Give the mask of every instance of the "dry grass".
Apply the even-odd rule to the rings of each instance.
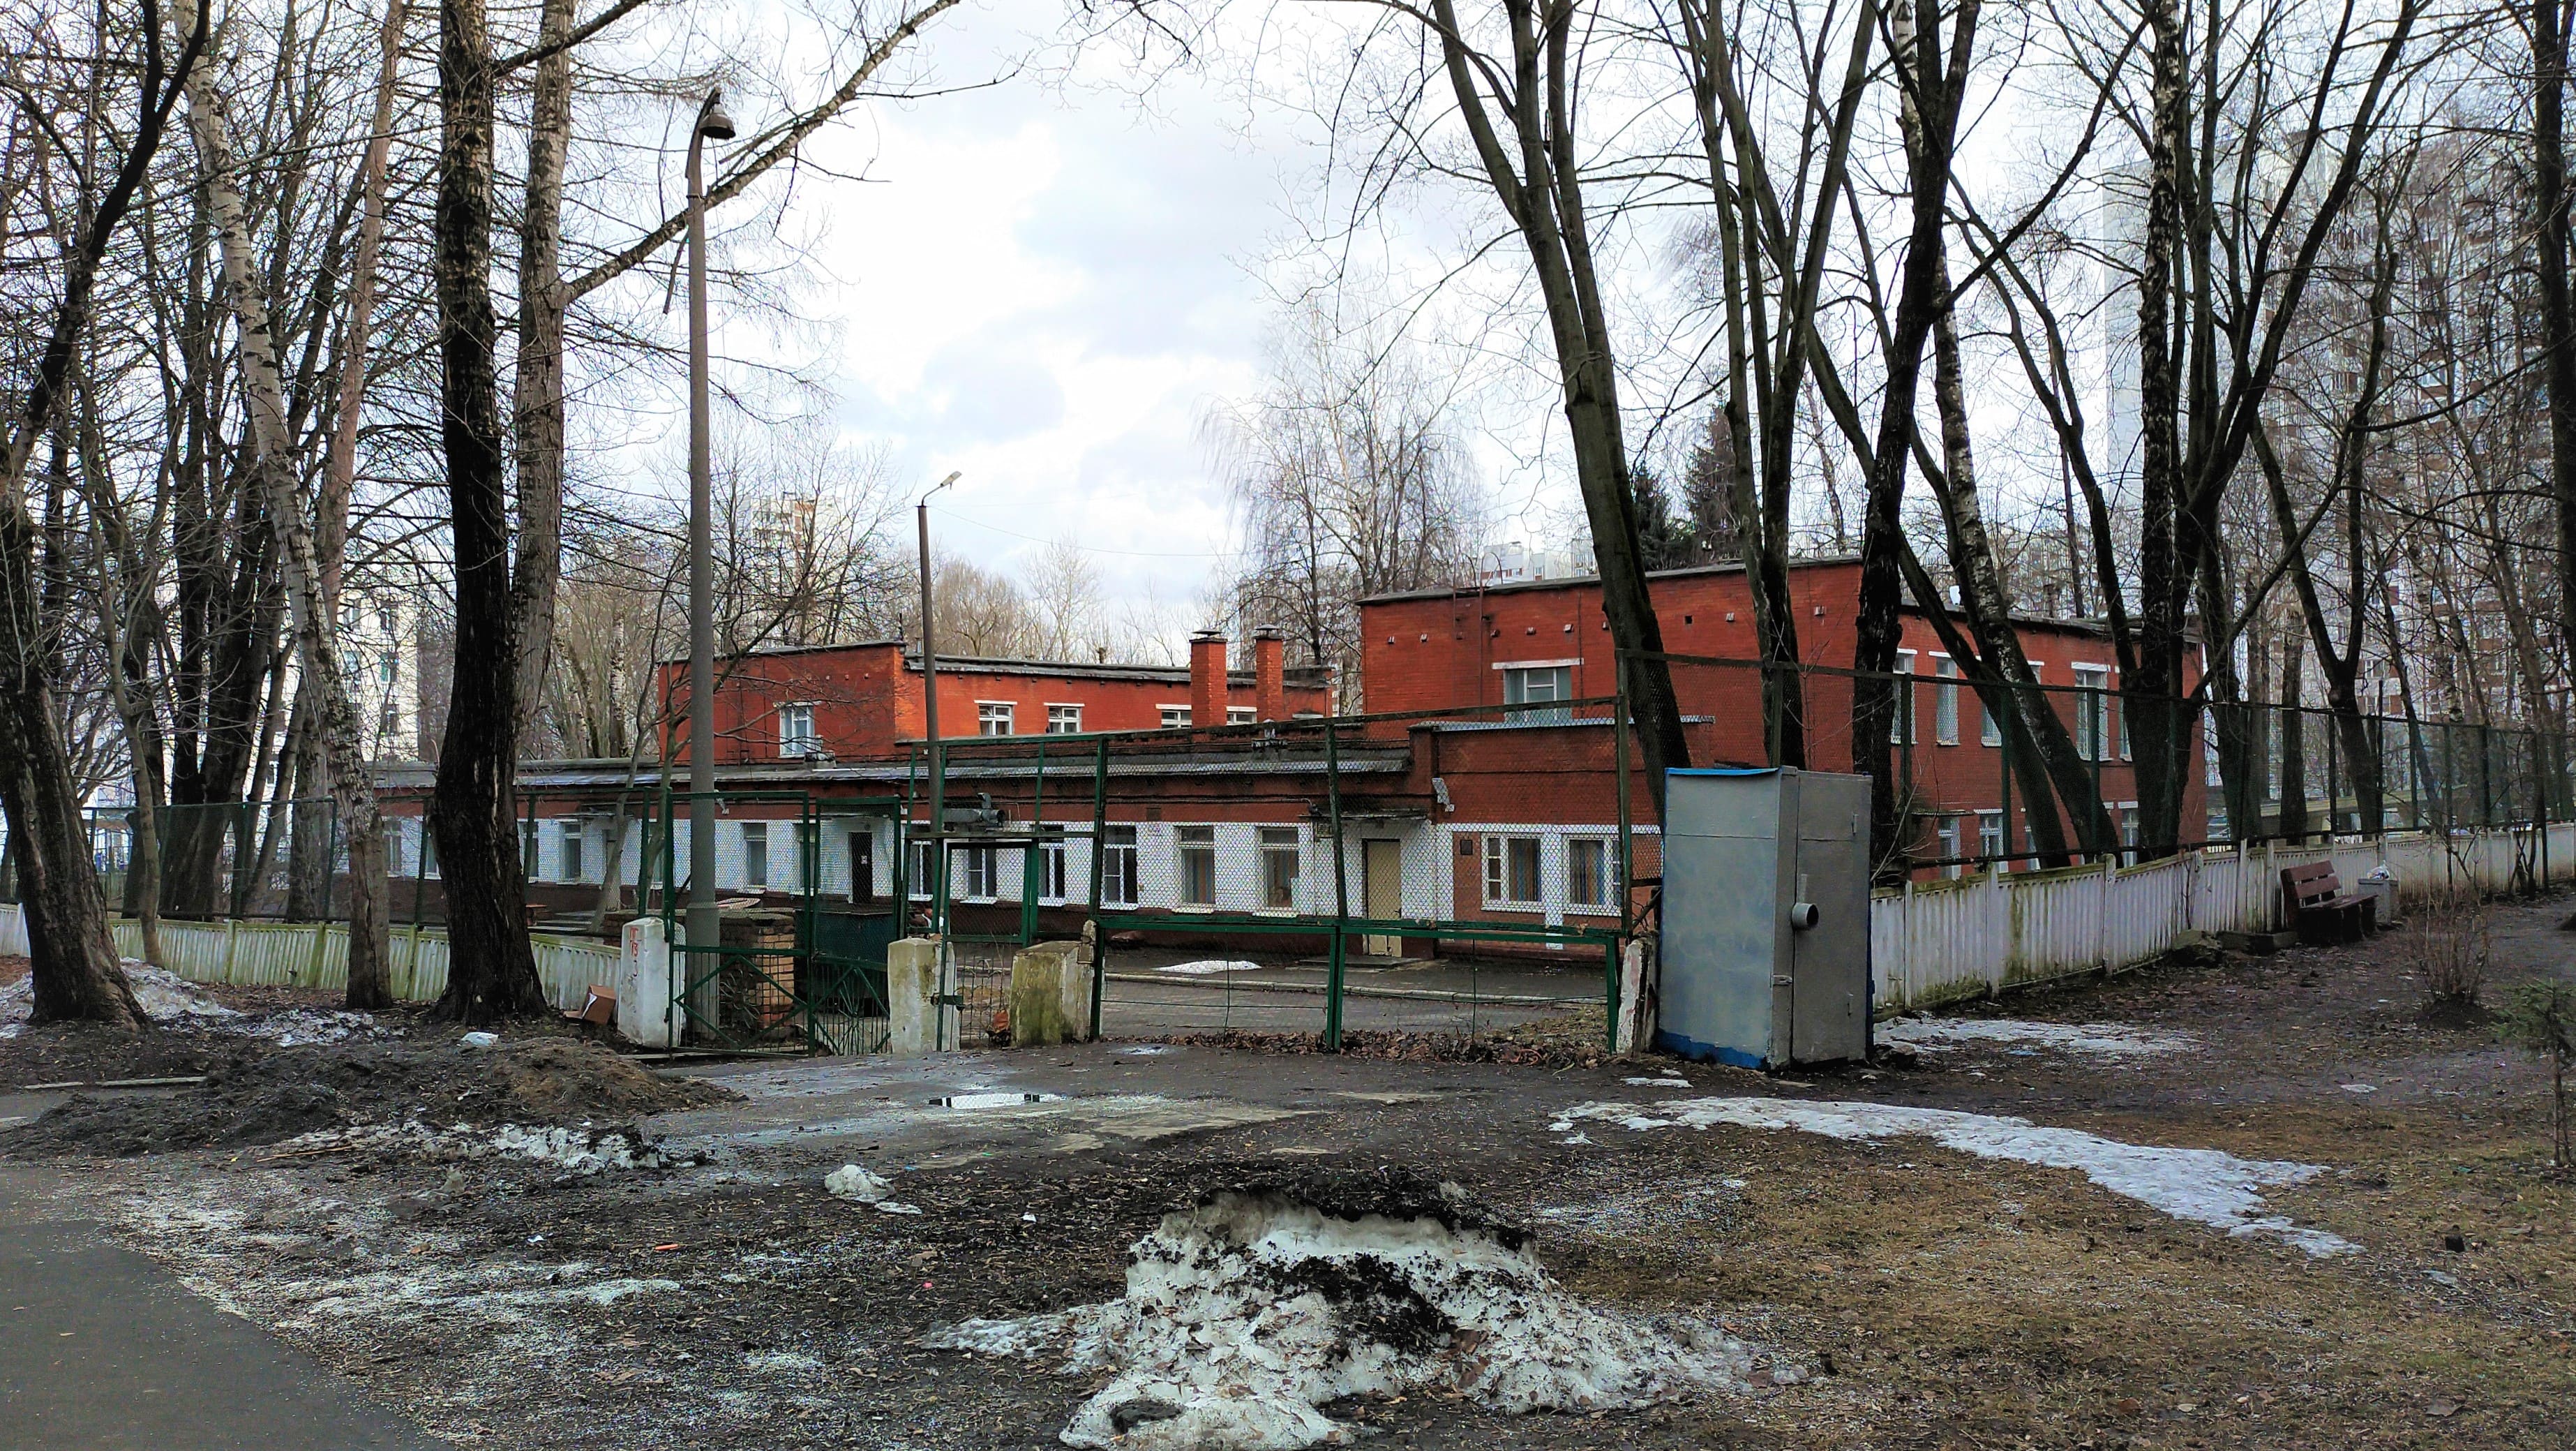
[[[2266,1239],[2229,1239],[2102,1194],[2072,1175],[1975,1159],[1912,1140],[1864,1145],[1729,1129],[1659,1137],[1650,1202],[1709,1206],[1650,1226],[1600,1222],[1571,1257],[1567,1277],[1588,1293],[1681,1305],[1711,1301],[1769,1307],[1750,1332],[1824,1354],[1840,1374],[1751,1418],[1799,1446],[2209,1446],[2565,1448],[2576,1429],[2576,1354],[2561,1324],[2576,1274],[2576,1194],[2537,1170],[2528,1140],[2441,1141],[2397,1115],[2354,1112],[2266,1126],[2261,1143],[2279,1154],[2279,1128],[2343,1145],[2342,1163],[2363,1143],[2373,1167],[2278,1197],[2275,1207],[2373,1247],[2361,1256],[2318,1261]],[[1617,1205],[1647,1186],[1581,1182],[1561,1192]],[[2455,1228],[2467,1249],[2441,1248]]]

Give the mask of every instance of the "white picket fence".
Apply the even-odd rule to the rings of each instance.
[[[2390,869],[2402,901],[2459,872],[2488,892],[2513,886],[2518,865],[2529,880],[2576,881],[2576,824],[2552,824],[2545,843],[2535,826],[2459,833],[2446,844],[2437,834],[2415,833],[2322,846],[2218,848],[2123,868],[2109,865],[2024,874],[1989,874],[1881,891],[1872,902],[1872,967],[1876,1010],[1883,1016],[2051,979],[2136,966],[2172,949],[2182,932],[2269,931],[2279,920],[2279,871],[2325,860],[2348,887],[2379,866]]]
[[[165,968],[185,980],[215,985],[292,987],[343,991],[347,980],[347,935],[345,923],[297,924],[223,920],[206,922],[164,920],[159,929]],[[581,1006],[589,985],[615,983],[619,954],[616,944],[536,933],[532,936],[538,973],[551,1001],[567,1010]],[[431,1002],[445,989],[448,970],[448,943],[442,929],[397,927],[391,937],[391,973],[394,996],[404,1001]],[[28,949],[22,909],[16,904],[0,904],[0,955],[24,955]],[[111,931],[119,951],[130,958],[141,956],[140,926],[133,919],[112,920]]]

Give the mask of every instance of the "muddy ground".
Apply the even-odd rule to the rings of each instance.
[[[128,1141],[65,1133],[79,1113],[0,1136],[5,1172],[57,1176],[50,1192],[89,1199],[143,1250],[447,1440],[518,1447],[1046,1447],[1099,1378],[918,1347],[931,1327],[1114,1299],[1133,1240],[1198,1195],[1280,1176],[1395,1168],[1451,1183],[1513,1225],[1568,1290],[1609,1306],[1716,1317],[1805,1378],[1627,1413],[1509,1418],[1439,1395],[1331,1408],[1377,1443],[1405,1447],[2563,1447],[2576,1443],[2576,1189],[2545,1166],[2543,1072],[2474,1023],[2428,1021],[2404,932],[2353,947],[2193,962],[1983,1004],[1963,1015],[2187,1033],[2190,1047],[2110,1056],[1983,1041],[1797,1078],[1519,1050],[1487,1063],[1110,1044],[912,1062],[821,1060],[694,1069],[740,1096],[651,1117],[667,1166],[583,1173],[537,1158],[430,1163],[389,1148],[294,1151],[295,1139],[119,1157]],[[2264,1189],[2263,1209],[2355,1247],[2320,1259],[2273,1231],[2230,1235],[2102,1189],[2077,1172],[1961,1153],[1919,1136],[1848,1140],[1783,1129],[1679,1126],[1679,1105],[1719,1096],[1874,1103],[2012,1116],[2116,1139],[2320,1166],[2308,1183]],[[2497,982],[2576,969],[2564,902],[2497,908]],[[821,1176],[846,1161],[883,1173],[912,1215],[831,1198]],[[45,1081],[48,1029],[0,1042],[0,1086]],[[186,1091],[130,1097],[120,1123],[186,1123],[203,1116]],[[400,1051],[457,1052],[405,1020]],[[578,1091],[543,1111],[589,1114]]]

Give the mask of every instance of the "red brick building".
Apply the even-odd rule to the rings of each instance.
[[[947,861],[948,891],[968,929],[1037,910],[1044,932],[1065,931],[1082,913],[1096,869],[1109,907],[1165,913],[1331,915],[1343,890],[1352,916],[1612,926],[1619,921],[1615,731],[1606,708],[1572,703],[1611,695],[1613,656],[1595,580],[1582,578],[1408,593],[1363,601],[1368,719],[1342,728],[1330,777],[1321,730],[1297,722],[1330,714],[1334,685],[1319,672],[1285,670],[1277,637],[1256,637],[1249,670],[1229,668],[1227,640],[1195,638],[1190,669],[974,659],[940,662],[942,736],[985,738],[949,754],[950,801],[991,800],[1006,830],[1038,831],[1030,848],[962,846]],[[719,887],[729,893],[790,891],[810,874],[828,896],[864,903],[927,897],[934,872],[915,756],[924,728],[919,659],[894,641],[760,652],[724,663],[716,704],[720,788],[783,796],[731,804],[718,824]],[[1900,667],[1915,677],[1896,751],[1924,857],[2029,857],[2030,827],[1976,693],[1957,678],[1929,620],[1907,609]],[[1649,577],[1665,639],[1674,667],[1692,765],[1764,761],[1759,684],[1756,653],[1745,575],[1733,565]],[[623,762],[530,763],[522,775],[533,877],[545,895],[573,898],[605,869],[634,880],[640,832],[608,863],[607,801],[640,799]],[[2034,619],[2019,622],[2023,643],[2121,822],[2134,831],[2136,795],[2112,642],[2092,625]],[[1791,576],[1802,657],[1830,665],[1851,660],[1859,566],[1841,559],[1799,565]],[[1850,768],[1847,680],[1808,676],[1809,764],[1825,771]],[[1240,730],[1128,742],[1116,748],[1105,791],[1107,836],[1092,841],[1095,734],[1223,722]],[[1659,855],[1647,784],[1632,757],[1630,784],[1637,875],[1657,873]],[[1337,780],[1346,866],[1337,890],[1327,818]],[[2191,772],[2184,833],[2201,835],[2205,775]],[[1042,783],[1033,751],[1051,735],[1090,736],[1049,754]],[[671,665],[666,686],[685,693],[685,669]]]
[[[1192,640],[1189,668],[963,657],[937,661],[941,738],[1149,730],[1326,715],[1332,708],[1331,683],[1322,669],[1286,670],[1281,638],[1265,631],[1252,642],[1252,669],[1229,669],[1225,637],[1204,632]],[[897,640],[847,645],[764,649],[719,662],[714,723],[718,763],[897,759],[929,733],[920,653]],[[662,687],[677,717],[687,706],[687,664],[665,662]],[[672,759],[687,761],[687,729],[672,731]]]

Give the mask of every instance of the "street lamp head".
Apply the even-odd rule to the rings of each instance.
[[[708,140],[725,141],[733,139],[737,133],[734,120],[722,105],[720,91],[711,93],[702,107],[697,126],[697,135]]]
[[[930,496],[948,488],[957,482],[962,476],[962,471],[952,471],[938,483],[934,485],[921,496],[921,503],[925,504]]]

